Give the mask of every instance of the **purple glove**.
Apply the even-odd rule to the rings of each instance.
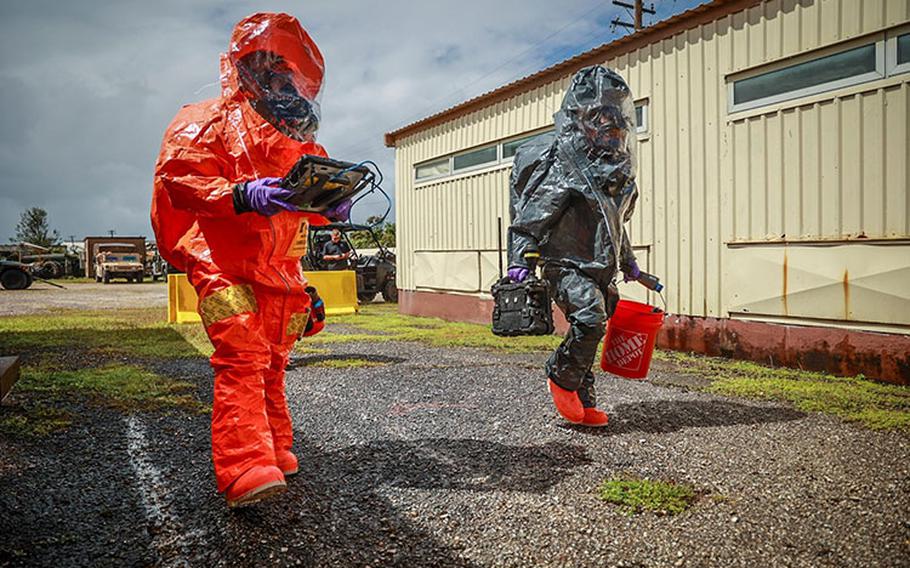
[[[327,210],[323,215],[333,221],[346,222],[350,219],[350,213],[354,202],[350,199],[345,199],[333,207]]]
[[[628,265],[623,268],[623,282],[637,281],[641,275],[641,271],[635,260],[631,260],[633,261]]]
[[[522,282],[528,277],[529,273],[529,269],[522,267],[515,266],[509,268],[507,272],[508,276],[512,282]]]
[[[295,195],[292,191],[282,188],[278,184],[282,178],[267,177],[247,182],[243,187],[246,203],[252,211],[265,216],[272,216],[284,210],[291,211],[297,211],[298,207],[286,201]]]

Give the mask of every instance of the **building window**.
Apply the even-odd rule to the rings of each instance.
[[[449,158],[445,158],[436,160],[415,166],[415,174],[416,180],[420,181],[447,175],[451,171]]]
[[[552,127],[544,131],[496,143],[463,153],[450,155],[419,164],[414,166],[415,176],[415,181],[419,183],[436,180],[476,169],[492,166],[504,167],[509,164],[520,146],[526,142],[545,133],[552,132]]]
[[[636,133],[640,134],[644,134],[648,132],[648,105],[647,101],[642,102],[635,104],[636,129]]]
[[[910,72],[910,33],[906,33],[893,37],[887,40],[888,45],[887,49],[888,71],[889,75]]]
[[[513,158],[517,152],[518,148],[526,142],[540,135],[541,134],[534,134],[536,135],[527,136],[502,143],[502,155],[503,159]]]
[[[745,110],[827,91],[884,77],[883,69],[878,65],[881,41],[868,44],[739,80],[732,82],[732,111]]]
[[[454,170],[458,171],[471,168],[490,163],[495,163],[498,159],[498,147],[494,145],[483,148],[462,154],[454,156]]]

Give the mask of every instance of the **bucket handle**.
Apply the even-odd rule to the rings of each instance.
[[[660,292],[656,292],[661,299],[664,306],[663,315],[664,318],[666,318],[668,314],[667,306],[667,302],[661,290]]]

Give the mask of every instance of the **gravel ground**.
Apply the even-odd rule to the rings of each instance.
[[[60,289],[43,282],[37,281],[27,290],[5,290],[0,287],[0,315],[19,315],[52,311],[60,309],[106,309],[144,307],[167,307],[167,285],[163,282],[135,284],[116,281],[109,284],[91,283],[63,283],[66,289]]]
[[[385,366],[338,369],[317,366],[325,355],[295,355],[288,374],[288,396],[297,431],[295,445],[302,467],[284,496],[248,509],[230,512],[215,491],[209,455],[208,417],[180,412],[123,414],[111,410],[74,406],[76,421],[69,431],[35,442],[0,438],[0,564],[44,566],[265,566],[907,566],[910,555],[910,439],[904,435],[876,433],[822,415],[801,413],[784,406],[723,398],[660,385],[677,384],[666,371],[656,370],[650,383],[601,377],[597,390],[612,419],[608,429],[594,430],[566,426],[551,408],[540,368],[544,358],[386,342],[330,345],[337,356],[383,361]],[[596,499],[595,489],[603,479],[626,473],[694,484],[701,497],[690,510],[677,516],[629,515]],[[201,399],[211,401],[211,372],[204,360],[152,363],[155,371],[197,383]]]

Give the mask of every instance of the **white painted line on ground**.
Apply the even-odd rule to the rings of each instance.
[[[136,475],[137,487],[145,509],[148,523],[155,529],[149,532],[154,535],[153,543],[158,553],[161,566],[188,566],[186,560],[180,557],[180,551],[188,549],[190,544],[187,540],[188,533],[174,513],[168,507],[168,491],[160,471],[149,457],[148,453],[144,426],[139,418],[131,415],[126,420],[126,428],[127,447],[131,465]]]

